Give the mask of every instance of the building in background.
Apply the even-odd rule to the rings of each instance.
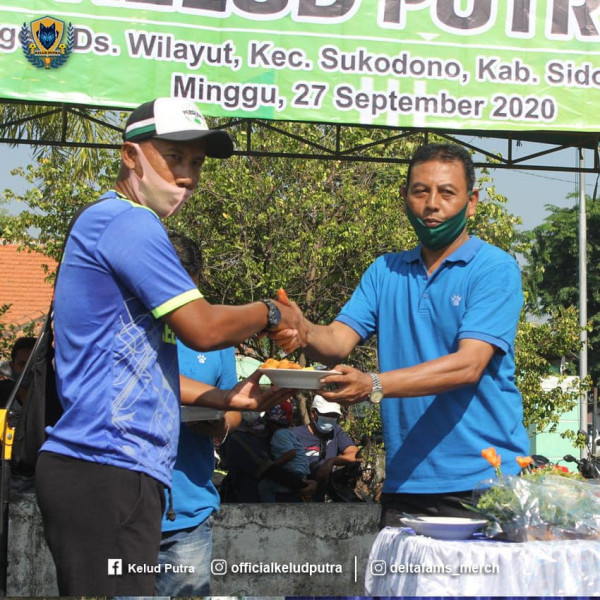
[[[52,297],[53,285],[46,281],[47,275],[47,270],[53,271],[56,266],[56,261],[42,254],[25,250],[19,252],[16,244],[0,245],[0,306],[11,304],[10,308],[0,317],[0,321],[7,325],[12,324],[20,329],[32,321],[41,320],[45,317]]]
[[[29,323],[34,322],[34,336],[42,326],[52,299],[53,285],[46,280],[48,272],[54,271],[56,267],[56,261],[38,252],[31,252],[26,250],[18,251],[18,245],[12,244],[3,245],[0,239],[0,330],[10,333],[5,336],[8,343],[10,337],[22,335],[23,330]],[[0,373],[5,367],[3,359],[8,357],[2,356],[9,346],[0,348],[3,352],[0,356]],[[9,305],[7,310],[3,311],[2,307]]]

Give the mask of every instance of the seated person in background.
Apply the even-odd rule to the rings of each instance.
[[[303,479],[307,478],[310,473],[308,462],[304,448],[297,437],[290,429],[293,413],[293,407],[291,401],[287,400],[272,408],[265,416],[267,426],[274,430],[270,440],[270,454],[272,459],[286,471],[297,475]],[[264,478],[257,484],[261,502],[296,501],[310,498],[302,498],[289,487],[268,478]]]
[[[301,498],[310,498],[315,490],[315,483],[286,469],[279,462],[272,459],[270,442],[273,435],[280,427],[277,423],[269,419],[267,414],[255,423],[249,424],[244,422],[221,446],[221,457],[227,469],[227,474],[221,485],[220,492],[222,502],[256,503],[261,502],[259,485],[262,480],[268,479],[289,489],[289,493],[285,499],[281,493],[278,494],[278,501],[297,501]]]
[[[317,481],[318,487],[315,497],[316,500],[323,500],[331,472],[334,466],[356,462],[358,448],[340,426],[338,422],[342,414],[339,403],[326,401],[321,395],[315,395],[311,406],[309,423],[290,429],[303,445],[310,469],[311,477]]]

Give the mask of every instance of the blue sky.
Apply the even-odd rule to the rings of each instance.
[[[497,192],[507,197],[507,207],[509,211],[523,219],[522,229],[531,229],[543,222],[548,213],[545,205],[553,205],[561,207],[575,206],[576,198],[566,198],[574,192],[578,194],[579,175],[573,172],[528,170],[524,168],[516,169],[495,169],[491,172]],[[574,167],[579,164],[578,151],[572,147],[535,160],[529,164]],[[506,141],[494,139],[485,140],[463,137],[465,141],[491,152],[499,152],[506,156],[508,151]],[[515,159],[547,150],[552,146],[528,143],[519,148],[512,148]],[[593,174],[584,174],[584,184],[587,195],[592,196],[597,175]],[[585,166],[589,168],[593,165],[593,152],[585,151],[584,156]]]

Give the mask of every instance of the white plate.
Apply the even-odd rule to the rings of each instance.
[[[320,384],[319,380],[327,375],[336,374],[340,374],[340,371],[331,370],[327,371],[319,370],[287,369],[275,369],[263,368],[259,370],[270,379],[273,384],[279,387],[313,390],[320,389],[324,386]]]
[[[181,405],[181,422],[185,422],[207,420],[217,420],[223,417],[224,412],[220,410],[212,408],[197,406],[187,406]]]
[[[449,517],[433,517],[422,516],[415,518],[401,517],[402,523],[411,528],[417,533],[437,539],[448,540],[459,540],[468,538],[487,523],[487,520]]]

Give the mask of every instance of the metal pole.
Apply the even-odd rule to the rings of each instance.
[[[583,170],[585,166],[584,151],[580,147],[579,154],[580,171],[579,176],[579,224],[578,239],[579,261],[579,323],[581,330],[580,334],[581,348],[579,356],[579,376],[582,381],[587,378],[588,373],[587,348],[588,350],[586,325],[587,321],[587,230],[586,217],[585,176]],[[588,432],[588,406],[587,393],[583,393],[580,398],[580,429]],[[583,447],[580,453],[582,459],[587,455],[587,447]]]

